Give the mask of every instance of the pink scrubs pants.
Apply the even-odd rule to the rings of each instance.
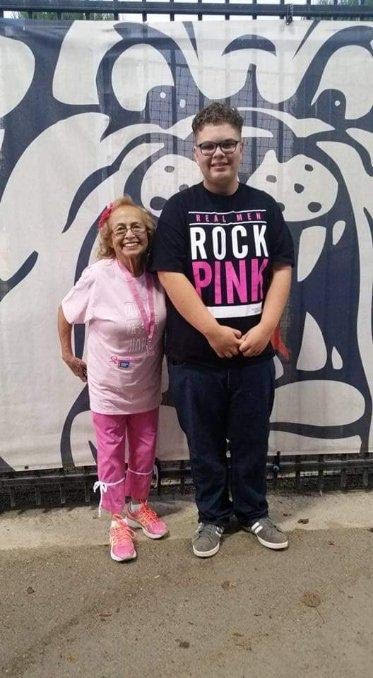
[[[158,423],[159,408],[150,411],[136,414],[111,415],[92,412],[93,422],[95,428],[97,443],[97,462],[98,482],[94,485],[94,490],[99,488],[101,492],[100,508],[103,508],[113,514],[121,513],[125,504],[125,498],[129,497],[138,502],[143,502],[147,500],[149,494],[154,465]],[[128,465],[125,461],[125,441],[127,435],[128,445]]]

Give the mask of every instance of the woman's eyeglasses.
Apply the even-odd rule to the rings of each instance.
[[[127,226],[121,224],[119,225],[118,225],[113,234],[115,236],[124,236],[130,231],[131,231],[133,235],[140,235],[145,233],[146,231],[146,226],[141,224],[134,224]]]
[[[218,143],[208,141],[198,144],[197,147],[204,156],[211,156],[215,153],[218,146],[222,152],[226,155],[234,153],[240,141],[232,139],[228,139],[222,141]]]

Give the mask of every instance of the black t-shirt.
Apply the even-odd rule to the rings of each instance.
[[[229,196],[212,193],[200,183],[176,194],[167,201],[159,219],[153,243],[149,270],[183,273],[191,282],[212,314],[220,324],[239,329],[243,334],[260,322],[262,306],[271,280],[271,270],[273,262],[293,265],[294,256],[292,239],[279,207],[273,198],[264,192],[240,183],[236,192]],[[245,358],[241,355],[230,359],[222,359],[217,356],[203,335],[188,323],[168,300],[168,314],[166,328],[166,354],[173,361],[217,365],[257,361],[274,355],[270,342],[259,358]]]

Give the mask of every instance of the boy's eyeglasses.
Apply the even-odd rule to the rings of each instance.
[[[226,155],[234,153],[240,141],[232,139],[228,139],[222,141],[218,143],[208,141],[198,144],[197,147],[204,156],[213,156],[218,146],[222,152]]]

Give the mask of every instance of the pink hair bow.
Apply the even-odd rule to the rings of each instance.
[[[98,227],[100,230],[104,225],[105,223],[108,219],[113,209],[113,203],[110,203],[102,212],[99,218]]]

